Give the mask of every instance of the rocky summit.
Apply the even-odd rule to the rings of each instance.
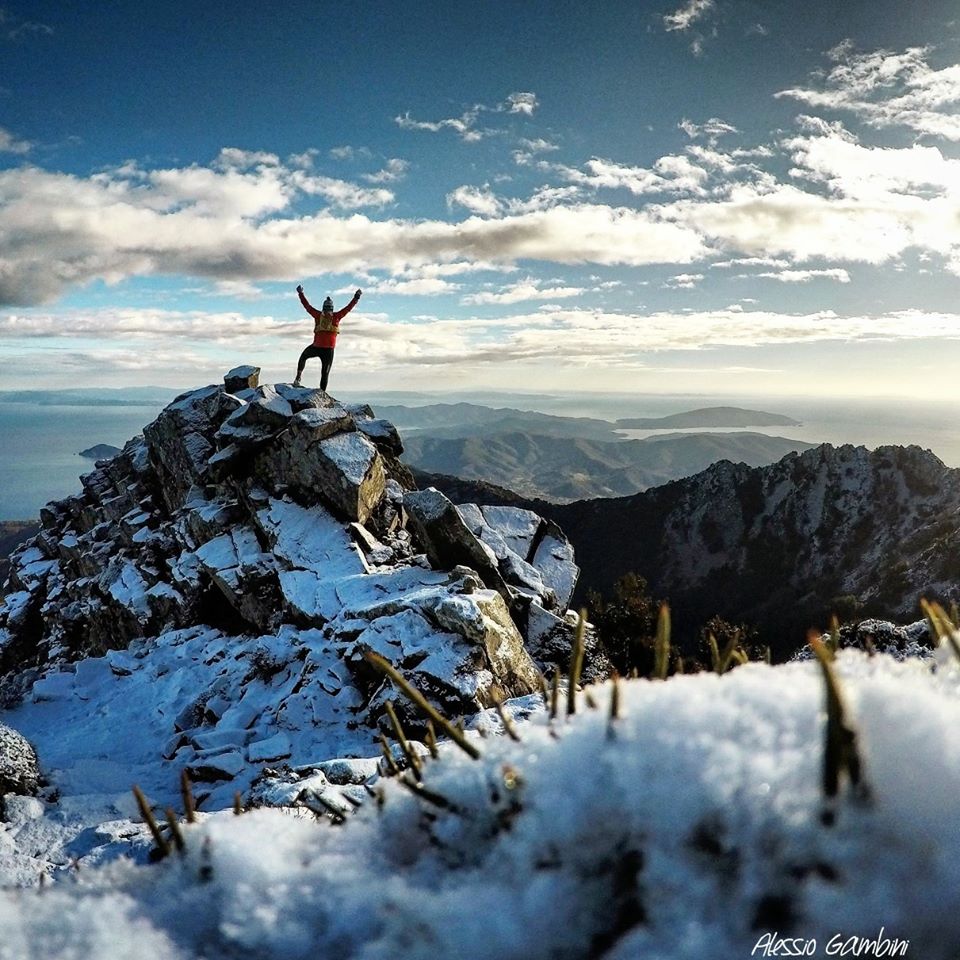
[[[15,552],[0,609],[0,695],[8,720],[37,745],[40,761],[60,769],[57,790],[111,795],[138,776],[162,796],[186,768],[211,809],[269,774],[296,782],[305,768],[319,776],[326,760],[377,756],[385,704],[396,692],[363,658],[366,650],[381,654],[448,716],[467,718],[501,702],[540,691],[541,671],[568,659],[573,629],[567,607],[579,576],[572,549],[559,527],[526,509],[454,505],[436,489],[418,490],[398,458],[403,448],[396,429],[364,405],[341,403],[317,390],[257,384],[257,369],[232,370],[225,382],[178,396],[143,432],[81,479],[81,493],[43,508],[40,532]]]

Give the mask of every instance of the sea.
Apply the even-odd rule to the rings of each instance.
[[[735,406],[787,415],[802,425],[747,429],[815,443],[864,445],[871,449],[885,444],[916,445],[931,450],[949,466],[960,467],[960,411],[955,403],[888,399],[852,399],[848,398],[614,394],[582,393],[563,395],[500,392],[496,393],[344,395],[342,399],[410,405],[467,401],[491,406],[533,410],[563,416],[591,417],[610,420],[629,417],[658,417],[710,406]],[[157,415],[162,404],[107,406],[41,405],[0,401],[0,520],[34,519],[45,502],[80,492],[79,476],[93,469],[93,461],[79,456],[79,451],[100,443],[121,447]],[[662,431],[629,430],[623,436],[644,438]],[[701,429],[680,431],[673,429],[668,432],[707,432]]]

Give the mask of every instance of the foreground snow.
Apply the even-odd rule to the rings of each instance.
[[[592,689],[598,707],[549,726],[542,713],[518,728],[523,742],[490,736],[478,762],[449,747],[425,771],[425,786],[449,807],[415,797],[395,781],[383,782],[385,804],[368,803],[342,827],[277,809],[215,815],[187,831],[188,853],[149,867],[121,861],[79,872],[44,889],[0,894],[0,958],[348,957],[381,958],[644,957],[676,960],[747,957],[767,933],[816,940],[820,957],[835,936],[910,940],[908,957],[954,958],[960,945],[960,836],[954,811],[960,791],[960,672],[953,664],[895,660],[847,651],[839,657],[839,671],[858,736],[873,800],[869,806],[844,800],[835,827],[822,826],[820,780],[824,719],[822,681],[816,663],[743,666],[724,677],[705,675],[621,684],[621,719],[609,725],[610,685]]]

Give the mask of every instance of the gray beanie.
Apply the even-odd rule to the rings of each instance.
[[[334,312],[334,305],[331,297],[327,296],[323,302],[322,311],[330,313]]]

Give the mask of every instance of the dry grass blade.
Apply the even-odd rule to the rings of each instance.
[[[847,722],[847,714],[840,687],[833,665],[834,658],[828,646],[816,634],[810,634],[809,643],[819,663],[825,681],[827,721],[823,771],[823,791],[826,798],[831,801],[839,792],[841,776],[845,773],[854,788],[863,788],[862,775],[862,765],[856,742],[856,735]]]
[[[840,650],[840,628],[839,621],[835,613],[830,619],[829,641],[832,652],[835,654]]]
[[[191,780],[186,769],[181,771],[180,781],[181,793],[185,814],[185,818],[188,824],[192,824],[196,822],[196,809]]]
[[[940,644],[944,644],[949,648],[960,663],[960,644],[957,640],[956,634],[957,628],[957,622],[947,615],[944,609],[940,604],[921,599],[921,608],[927,620],[932,638]]]
[[[147,800],[139,786],[134,785],[132,790],[142,818],[148,827],[156,845],[157,849],[162,857],[168,856],[171,852],[169,843],[163,836]]]
[[[178,852],[182,853],[185,849],[185,844],[183,834],[180,828],[178,820],[175,813],[172,808],[167,807],[165,813],[170,832],[175,846]]]
[[[582,670],[585,646],[584,641],[586,622],[586,609],[581,609],[579,615],[571,656],[567,695],[567,716],[573,715],[576,711],[576,692]]]
[[[668,674],[670,653],[671,622],[669,606],[664,602],[660,608],[657,626],[655,644],[655,657],[654,676],[659,679],[666,679]]]
[[[614,726],[620,715],[620,678],[615,670],[611,677],[612,687],[611,691],[609,716],[608,723],[608,737],[612,737],[614,733]]]
[[[399,775],[400,770],[394,759],[388,742],[382,732],[379,738],[383,754],[390,772],[395,776]]]
[[[553,674],[551,685],[550,708],[550,719],[554,720],[558,717],[559,700],[560,678],[559,667],[556,667]]]
[[[421,783],[409,779],[405,776],[400,776],[396,780],[417,797],[438,808],[456,815],[462,815],[463,811],[455,804],[442,795],[427,788]]]
[[[437,728],[442,730],[473,759],[480,759],[480,752],[466,737],[462,731],[448,721],[390,663],[375,652],[368,650],[363,653],[364,658],[376,669],[385,675],[418,707],[433,721]]]
[[[323,794],[313,793],[314,797],[332,817],[335,824],[341,824],[345,822],[346,818],[343,811],[335,804],[330,801]]]
[[[519,743],[521,740],[511,720],[505,711],[499,698],[494,696],[494,705],[504,730],[511,740]]]
[[[711,658],[711,664],[713,672],[719,674],[723,673],[721,658],[716,638],[711,631],[707,635],[707,640]]]
[[[736,660],[740,663],[748,662],[746,656],[738,657],[738,653],[743,653],[738,648],[741,637],[741,633],[739,629],[735,629],[732,634],[720,657],[720,668],[719,672],[722,674],[728,672],[732,660]]]
[[[433,724],[431,720],[427,720],[426,725],[426,729],[425,742],[430,754],[433,759],[438,759],[439,756],[436,736]]]
[[[420,770],[421,766],[419,759],[413,750],[404,732],[401,724],[391,701],[387,701],[385,707],[397,740],[416,779],[422,779]]]
[[[235,816],[240,816],[244,813],[241,791],[236,791],[233,800],[233,812]]]

